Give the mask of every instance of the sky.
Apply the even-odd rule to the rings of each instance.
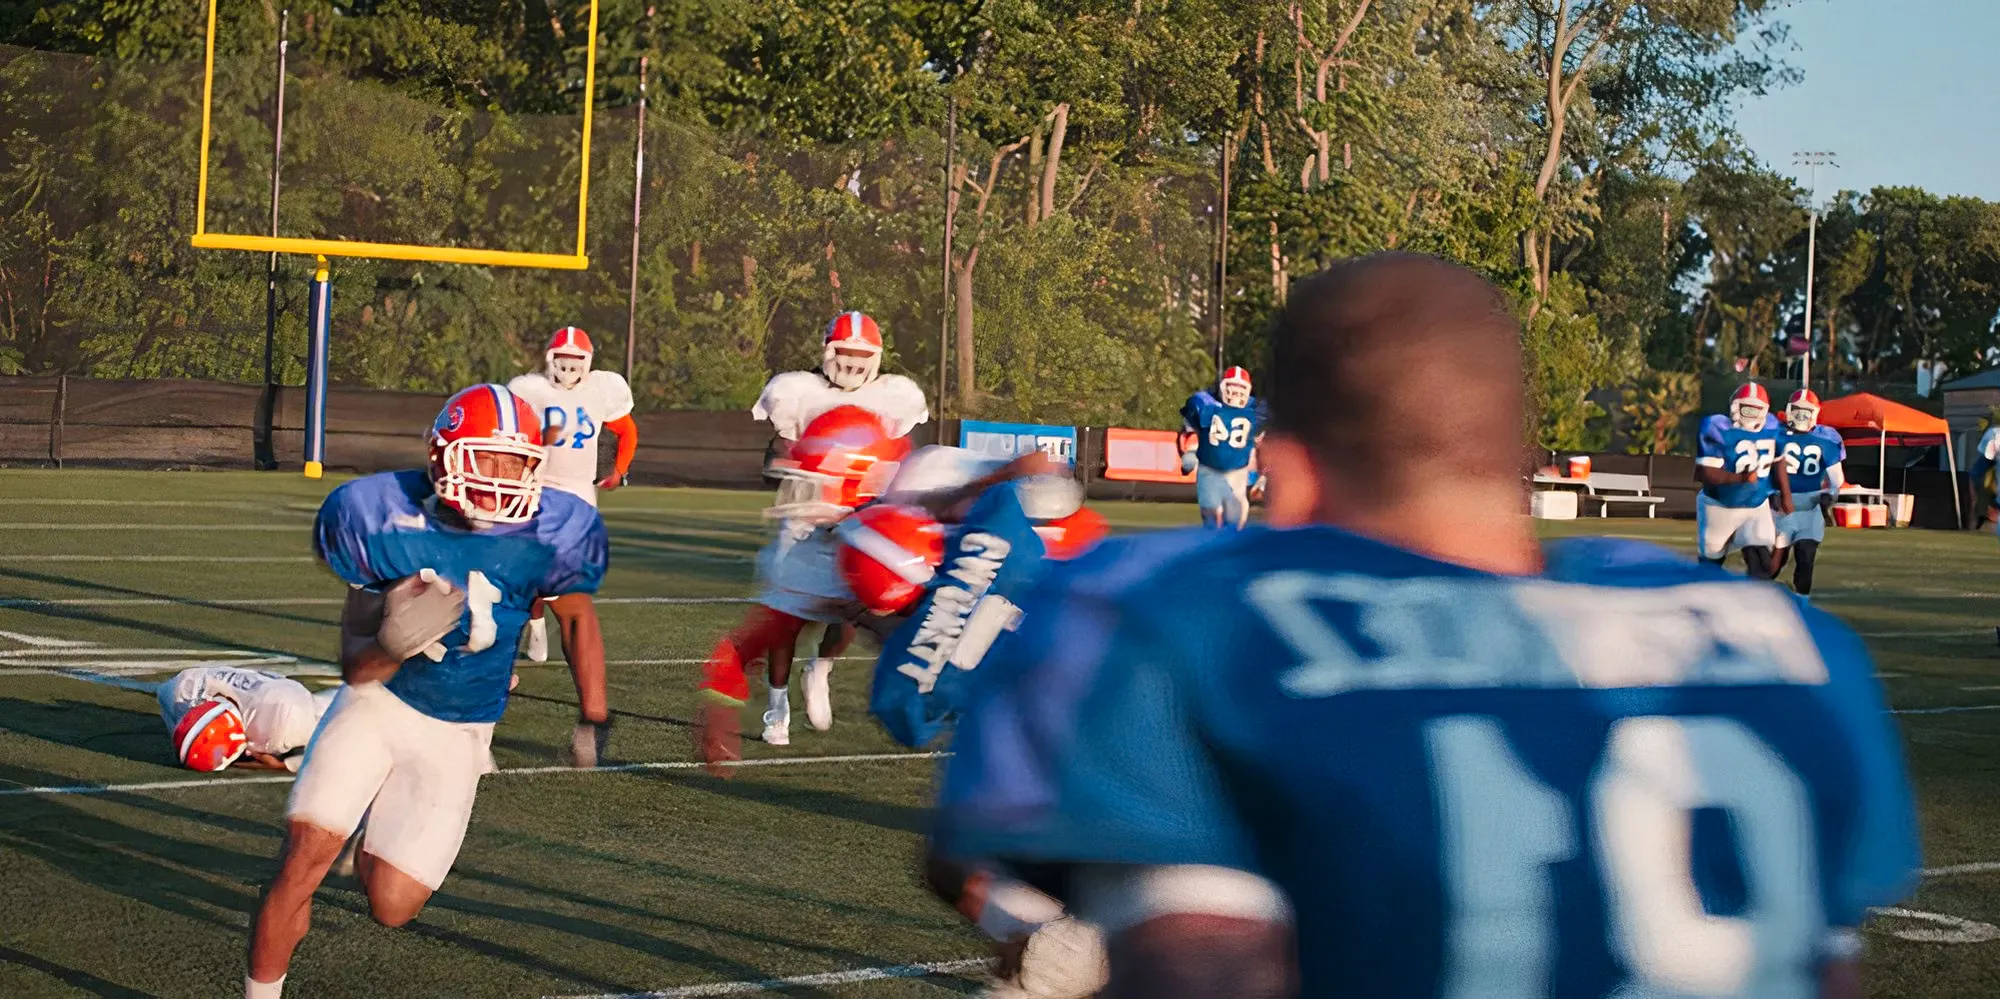
[[[1805,170],[1793,166],[1793,152],[1833,150],[1839,169],[1820,168],[1818,184],[1822,201],[1835,190],[1894,185],[1920,186],[1940,195],[1970,195],[2000,202],[2000,0],[1794,0],[1776,13],[1791,29],[1789,63],[1805,73],[1800,83],[1743,101],[1736,122],[1749,147],[1772,167],[1806,182]]]

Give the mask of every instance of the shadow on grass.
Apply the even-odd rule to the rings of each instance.
[[[0,730],[138,762],[172,766],[174,761],[166,730],[157,712],[142,712],[69,699],[41,702],[0,696]]]
[[[106,999],[153,999],[152,994],[122,986],[90,973],[51,962],[0,944],[0,963],[10,964],[29,969],[58,980],[75,989]]]

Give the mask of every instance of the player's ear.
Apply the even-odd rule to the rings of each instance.
[[[1274,430],[1268,433],[1260,446],[1258,459],[1260,468],[1269,479],[1265,499],[1265,520],[1275,527],[1295,527],[1314,522],[1321,503],[1322,475],[1307,446],[1297,439],[1280,431]]]

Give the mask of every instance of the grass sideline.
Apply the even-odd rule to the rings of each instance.
[[[970,993],[981,942],[923,891],[912,871],[934,764],[908,756],[865,719],[863,663],[836,670],[837,727],[825,734],[799,728],[789,749],[749,746],[754,766],[728,782],[686,768],[693,665],[742,607],[709,600],[750,595],[750,557],[764,537],[759,494],[630,488],[605,497],[614,546],[604,610],[614,703],[624,714],[611,755],[642,767],[588,775],[553,769],[575,708],[562,666],[523,666],[521,689],[494,743],[506,777],[485,783],[459,867],[418,923],[401,932],[375,927],[351,884],[329,885],[290,979],[293,994],[316,996],[818,995],[915,997]],[[275,474],[0,471],[0,788],[185,782],[192,776],[171,766],[146,682],[195,661],[253,661],[314,676],[330,658],[340,584],[310,562],[307,527],[328,483]],[[239,982],[247,916],[272,864],[285,785],[230,778],[199,786],[0,796],[0,996],[220,996]],[[1984,933],[2000,920],[2000,809],[1990,776],[2000,764],[2000,711],[1899,715],[1917,778],[1931,876],[1900,914],[1870,923],[1869,994],[1880,997],[2000,996],[2000,946]],[[2000,563],[1990,536],[1836,531],[1823,550],[1820,601],[1870,637],[1896,708],[1913,711],[2000,705],[1992,624],[2000,623]],[[1550,525],[1552,533],[1616,533],[1687,545],[1690,523],[1617,519]],[[1105,504],[1122,530],[1192,523],[1186,505]]]

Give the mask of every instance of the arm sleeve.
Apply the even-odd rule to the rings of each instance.
[[[599,371],[592,374],[600,383],[600,401],[604,408],[603,423],[608,424],[627,418],[633,410],[634,402],[629,385],[623,377],[615,372]]]
[[[367,541],[368,534],[353,503],[349,486],[342,486],[329,495],[320,508],[315,524],[314,537],[315,554],[335,575],[352,586],[374,589],[386,582],[370,562]]]
[[[2000,462],[2000,427],[1987,430],[1978,447],[1978,455],[1989,463]]]
[[[1901,748],[1901,739],[1864,644],[1852,631],[1826,614],[1811,612],[1808,619],[1829,669],[1828,693],[1838,723],[1854,757],[1854,777],[1858,789],[1850,818],[1855,825],[1844,855],[1824,858],[1830,879],[1828,919],[1833,926],[1858,927],[1871,907],[1889,906],[1905,900],[1916,889],[1921,862],[1914,798]]]
[[[1712,467],[1727,467],[1723,443],[1723,431],[1726,423],[1716,416],[1712,416],[1703,421],[1698,441],[1697,456],[1697,464]]]
[[[1195,705],[1162,653],[1145,640],[1147,629],[1128,626],[1116,602],[1067,587],[1061,580],[1047,580],[1024,597],[1022,628],[997,643],[980,670],[988,674],[962,721],[941,791],[938,842],[947,855],[1033,863],[1199,864],[1250,869],[1245,837],[1223,794],[1215,765],[1195,727]]]
[[[606,429],[617,436],[617,446],[614,462],[614,474],[620,478],[627,475],[636,452],[638,437],[635,421],[628,414],[606,423]]]
[[[892,437],[904,437],[929,419],[928,404],[922,390],[913,380],[900,376],[889,376],[897,378],[892,414],[887,414],[892,424],[890,429]]]
[[[596,592],[608,567],[608,537],[602,517],[592,508],[587,517],[579,516],[572,522],[576,527],[565,526],[565,543],[558,545],[558,552],[541,587],[542,595],[551,597],[575,593],[591,594]]]

